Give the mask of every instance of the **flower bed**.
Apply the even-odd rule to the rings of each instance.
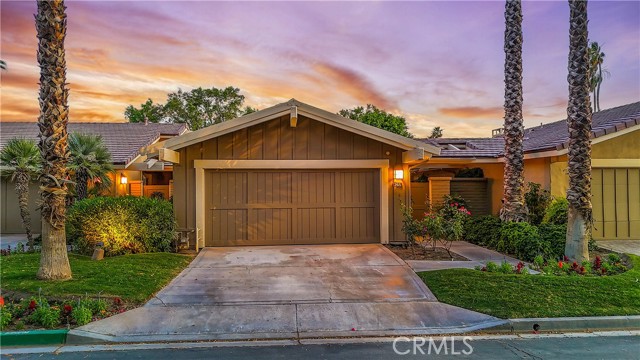
[[[82,325],[126,311],[127,307],[120,298],[102,299],[85,298],[53,301],[49,301],[42,297],[32,297],[28,299],[5,300],[5,298],[0,296],[0,330],[4,331],[11,330],[68,328]]]
[[[505,261],[499,265],[490,261],[483,267],[476,267],[477,270],[493,273],[516,274],[529,274],[528,268],[544,275],[563,276],[579,275],[580,276],[602,276],[615,275],[626,272],[629,266],[628,260],[615,253],[610,253],[605,256],[598,255],[591,261],[583,261],[581,264],[575,261],[571,261],[565,256],[563,260],[557,261],[553,260],[545,261],[542,256],[537,256],[534,260],[533,264],[527,266],[522,262],[520,262],[514,266]]]

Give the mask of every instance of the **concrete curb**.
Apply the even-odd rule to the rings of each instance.
[[[23,346],[46,345],[63,345],[66,341],[69,330],[63,329],[61,330],[30,330],[22,331],[0,332],[0,342],[4,348],[4,346]]]
[[[508,333],[530,333],[534,331],[534,326],[538,325],[538,332],[564,332],[587,331],[602,331],[625,330],[640,330],[640,314],[633,316],[616,316],[594,317],[572,317],[550,318],[534,318],[510,319],[504,324],[491,328],[486,329],[487,332]]]

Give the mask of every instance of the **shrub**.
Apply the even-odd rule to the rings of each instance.
[[[503,261],[500,266],[498,270],[500,272],[506,274],[511,274],[513,273],[513,269],[510,263],[506,261]]]
[[[486,271],[491,273],[498,272],[499,270],[499,266],[495,263],[491,261],[488,261],[485,266]]]
[[[538,255],[544,255],[549,253],[549,248],[548,244],[544,243],[541,238],[537,228],[534,226],[524,222],[508,222],[503,224],[500,235],[500,239],[496,247],[497,251],[513,254],[520,259],[527,261],[532,261]]]
[[[465,240],[474,244],[492,247],[496,245],[500,237],[500,231],[502,226],[502,222],[498,217],[491,215],[485,215],[487,216],[473,217],[469,217],[465,223],[464,230],[465,236]]]
[[[61,313],[60,309],[56,307],[52,307],[45,301],[38,303],[38,306],[30,316],[29,320],[36,325],[40,325],[46,328],[54,328],[60,324],[60,317]]]
[[[538,232],[543,242],[548,245],[548,253],[544,255],[550,258],[557,259],[562,258],[565,253],[566,235],[567,228],[566,224],[558,225],[548,223],[544,223],[538,226]]]
[[[549,191],[541,188],[540,184],[532,182],[529,182],[527,186],[527,191],[525,194],[525,203],[529,212],[529,223],[536,225],[540,224],[542,221],[547,208],[552,199]]]
[[[80,326],[88,324],[92,319],[92,310],[86,307],[82,306],[78,306],[72,310],[71,315],[74,320],[76,324]]]
[[[132,253],[170,251],[175,230],[175,222],[172,205],[169,201],[141,197],[98,197],[78,201],[69,209],[66,229],[68,238],[76,245],[79,252],[87,255],[91,255],[97,243],[102,243],[105,251],[105,256],[111,256]]]
[[[557,225],[567,225],[568,209],[568,203],[567,199],[563,198],[555,198],[549,205],[546,210],[543,218],[542,223],[547,223]]]
[[[10,323],[12,319],[12,315],[10,311],[10,310],[5,307],[1,307],[0,310],[0,330],[2,330],[7,327]]]

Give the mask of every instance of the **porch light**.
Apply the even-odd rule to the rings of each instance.
[[[128,179],[124,173],[121,173],[120,183],[122,184],[126,184],[128,183]]]
[[[397,170],[394,170],[394,180],[403,180],[404,171],[401,169]]]

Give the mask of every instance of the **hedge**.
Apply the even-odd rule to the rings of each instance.
[[[92,254],[96,244],[102,242],[106,257],[131,253],[156,252],[164,252],[171,251],[176,227],[172,204],[164,200],[130,196],[128,197],[100,197],[85,199],[74,203],[68,211],[66,226],[67,238],[70,243],[76,246],[78,252],[88,255]]]

